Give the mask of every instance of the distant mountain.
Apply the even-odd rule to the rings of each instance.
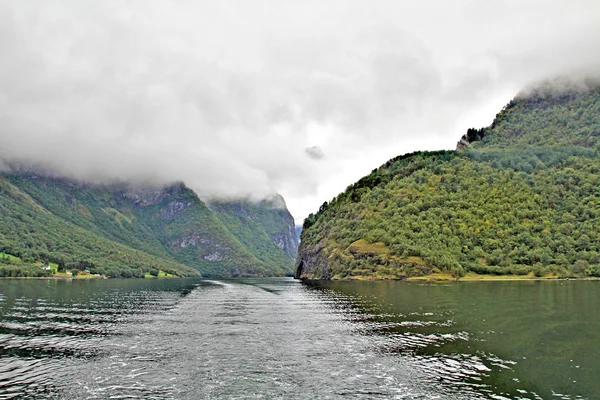
[[[146,271],[157,268],[179,276],[201,275],[218,277],[259,276],[280,276],[291,273],[297,244],[294,234],[287,234],[293,219],[280,198],[255,204],[248,201],[225,203],[208,206],[191,190],[181,183],[159,188],[124,185],[97,185],[53,177],[38,172],[15,171],[0,174],[0,251],[25,258],[61,263],[70,268],[87,269],[93,272],[139,270]],[[228,204],[229,212],[221,211],[221,205]],[[252,218],[246,218],[245,210],[251,210]]]
[[[286,266],[294,262],[297,253],[298,239],[295,230],[295,224],[293,218],[287,209],[284,199],[280,195],[276,195],[271,198],[256,203],[248,200],[226,201],[213,201],[209,203],[209,207],[229,231],[248,249],[260,260],[268,265],[277,265]],[[280,271],[284,273],[289,273],[289,269]]]
[[[400,279],[437,273],[459,277],[467,273],[494,274],[526,274],[564,276],[600,276],[600,156],[600,84],[595,81],[559,80],[538,85],[519,94],[497,115],[491,126],[481,129],[469,129],[459,142],[457,151],[419,152],[394,158],[354,184],[305,220],[296,266],[296,277],[332,279]]]

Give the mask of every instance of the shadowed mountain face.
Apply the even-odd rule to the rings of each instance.
[[[0,207],[3,211],[0,221],[0,250],[15,255],[71,265],[80,264],[92,269],[116,268],[124,263],[142,270],[169,265],[176,275],[193,275],[199,272],[204,276],[226,277],[247,276],[279,276],[291,273],[297,245],[294,234],[288,235],[290,220],[293,227],[293,220],[281,198],[279,202],[265,201],[256,204],[246,201],[226,203],[229,211],[221,212],[211,209],[191,190],[181,183],[162,188],[87,184],[49,176],[36,172],[11,172],[0,175]],[[246,216],[246,210],[251,210],[252,219]]]
[[[347,279],[367,278],[398,279],[446,271],[458,277],[467,272],[495,274],[524,274],[570,276],[600,276],[600,237],[596,228],[600,222],[600,88],[597,82],[554,81],[526,90],[514,98],[496,117],[491,126],[481,129],[469,129],[459,142],[457,151],[420,152],[396,157],[357,182],[305,220],[295,271],[296,277]]]

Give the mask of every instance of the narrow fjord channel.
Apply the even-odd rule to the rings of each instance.
[[[600,388],[596,380],[600,365],[600,347],[596,336],[600,326],[600,282],[580,281],[431,284],[392,282],[324,282],[304,283],[290,279],[261,279],[226,281],[210,281],[195,279],[149,280],[100,280],[86,281],[22,280],[0,281],[0,398],[57,398],[82,399],[129,398],[152,399],[245,398],[326,398],[477,399],[595,398]]]

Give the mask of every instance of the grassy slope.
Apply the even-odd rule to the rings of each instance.
[[[464,151],[423,153],[397,157],[358,182],[305,221],[298,261],[303,267],[302,274],[307,277],[350,278],[398,278],[425,275],[441,270],[459,277],[468,271],[492,274],[534,274],[540,276],[550,273],[577,276],[600,276],[600,236],[595,227],[600,223],[600,162],[598,157],[600,128],[600,89],[585,92],[553,95],[539,91],[528,97],[517,97],[497,117],[492,126],[481,130],[470,130],[469,145]],[[375,244],[378,250],[368,249]]]

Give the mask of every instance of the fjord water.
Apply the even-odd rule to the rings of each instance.
[[[210,281],[187,279],[149,280],[0,280],[0,398],[135,398],[146,399],[249,398],[405,398],[409,399],[598,398],[600,390],[597,375],[600,370],[600,281],[436,283],[372,282],[323,282],[303,283],[289,279]]]

